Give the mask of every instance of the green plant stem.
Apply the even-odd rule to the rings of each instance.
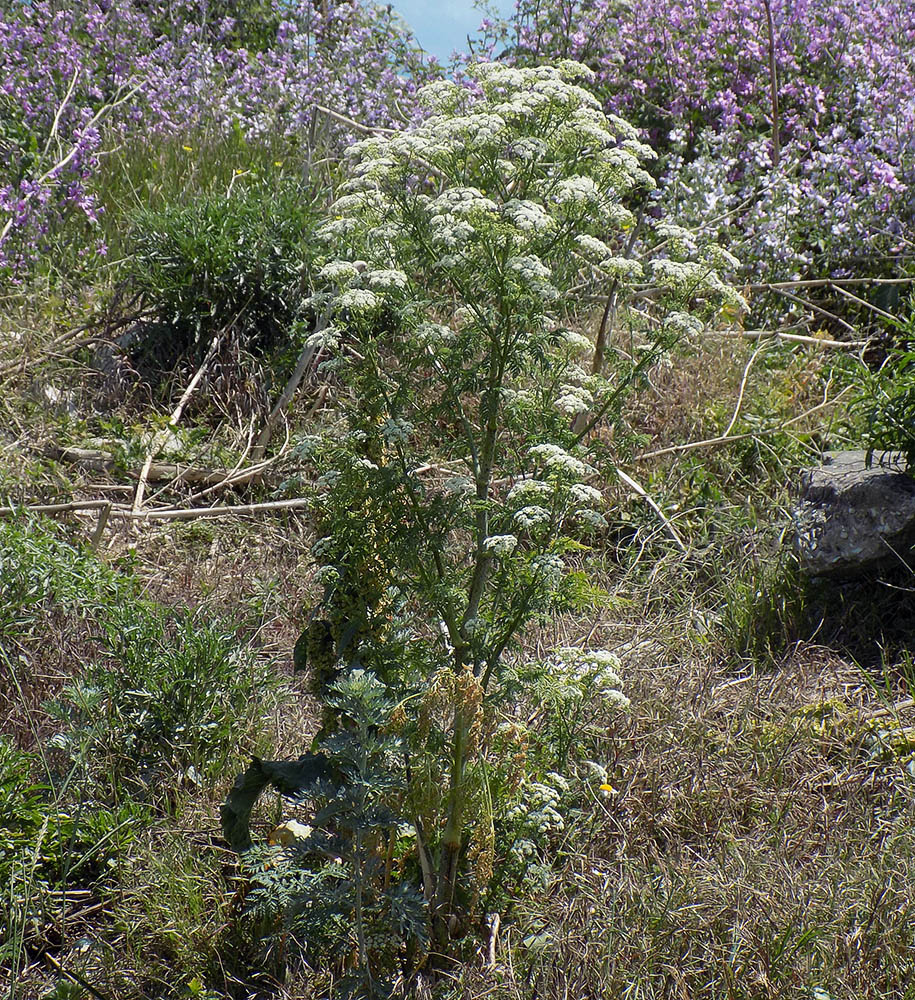
[[[438,947],[445,951],[450,933],[449,925],[453,907],[462,837],[464,796],[463,790],[466,755],[467,723],[464,717],[462,708],[459,704],[455,708],[452,739],[451,770],[446,820],[441,839],[438,876],[433,914],[433,939]]]

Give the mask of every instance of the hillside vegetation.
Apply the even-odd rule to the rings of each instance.
[[[805,577],[791,540],[800,471],[842,448],[914,452],[915,5],[909,0],[519,2],[510,20],[490,16],[449,68],[428,57],[387,5],[277,0],[109,0],[88,4],[0,0],[0,999],[14,1000],[253,1000],[346,997],[887,1000],[915,996],[912,902],[915,897],[915,606],[909,561],[843,582]]]

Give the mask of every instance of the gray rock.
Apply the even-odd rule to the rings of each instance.
[[[826,453],[822,466],[804,471],[800,485],[800,494],[794,513],[794,544],[802,571],[812,576],[853,577],[882,563],[914,560],[915,552],[915,479],[905,471],[904,455],[896,452],[872,453],[870,464],[865,450]]]

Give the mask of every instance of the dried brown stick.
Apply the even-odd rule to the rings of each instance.
[[[759,431],[726,436],[722,435],[717,437],[663,448],[641,454],[635,457],[635,462],[701,448],[718,446],[742,440],[765,437],[778,433],[812,415],[836,403],[851,390],[853,386],[848,386],[833,397],[774,427]]]
[[[44,514],[51,514],[78,511],[98,510],[111,506],[111,502],[103,499],[96,499],[56,504],[12,505],[0,507],[0,515],[13,515],[25,512]]]
[[[222,488],[226,481],[238,474],[247,459],[251,448],[254,423],[253,414],[249,422],[247,438],[244,449],[231,469],[226,472],[223,483],[217,482],[201,491],[205,494],[211,490]],[[166,491],[174,488],[177,482],[173,480],[160,488],[149,499],[150,503]],[[201,494],[198,494],[186,501],[187,504],[195,504]]]
[[[751,283],[745,286],[752,291],[759,291],[776,289],[805,288],[811,288],[833,286],[843,286],[863,284],[891,285],[910,284],[915,283],[915,277],[881,278],[860,277],[836,279],[827,278],[817,279],[800,279],[791,281],[762,283]]]
[[[865,717],[868,721],[898,714],[899,712],[910,708],[915,707],[915,699],[909,698],[901,701],[892,706],[881,708],[868,713]]]
[[[263,458],[272,436],[274,426],[282,413],[291,401],[302,379],[312,363],[319,348],[312,338],[327,328],[330,321],[330,312],[328,311],[318,318],[314,332],[307,340],[298,358],[294,369],[284,388],[267,418],[251,453],[252,460],[258,462]]]
[[[848,341],[839,341],[827,338],[821,338],[775,330],[752,330],[748,331],[710,331],[715,335],[720,337],[751,340],[776,339],[824,348],[851,350],[868,346],[872,341],[871,339]]]
[[[239,516],[274,511],[307,509],[313,505],[313,501],[305,498],[294,498],[285,500],[243,505],[202,508],[172,508],[137,511],[122,509],[113,509],[111,516],[143,521],[158,520],[187,520],[207,517],[230,516]]]
[[[897,323],[899,319],[888,312],[870,303],[837,284],[832,283],[831,287],[844,297],[862,306],[893,323]]]
[[[304,509],[313,503],[304,497],[284,500],[252,504],[197,508],[159,508],[136,511],[126,505],[117,505],[107,500],[87,500],[61,504],[37,505],[20,505],[0,507],[0,515],[18,514],[23,512],[38,513],[54,513],[87,511],[110,508],[109,517],[139,521],[162,520],[181,520],[230,515],[242,515],[273,511]]]
[[[280,482],[280,476],[268,476],[263,472],[270,463],[266,462],[257,465],[235,470],[197,467],[175,463],[151,462],[146,476],[147,482],[169,482],[175,484],[185,483],[208,487],[235,486],[257,481]],[[113,455],[105,451],[72,447],[48,446],[43,452],[51,457],[98,471],[108,471],[117,466],[117,461]],[[140,470],[128,470],[126,475],[137,480],[140,475]],[[98,488],[113,488],[107,486]]]
[[[179,422],[184,408],[200,381],[210,361],[215,354],[222,337],[221,332],[213,338],[200,365],[181,396],[166,425],[154,436],[139,477],[134,499],[133,509],[138,512],[142,507],[146,483],[150,467],[156,455],[161,448],[169,433]]]
[[[618,477],[649,505],[682,553],[687,554],[689,550],[670,521],[663,512],[659,506],[641,485],[630,476],[617,467],[616,470]]]
[[[858,334],[856,328],[832,312],[826,309],[800,297],[788,291],[784,288],[769,284],[768,288],[777,294],[814,311],[838,323],[853,334]]]
[[[739,417],[751,368],[759,355],[763,351],[766,346],[765,341],[759,343],[750,358],[744,370],[739,387],[738,395],[734,410],[730,421],[722,435],[723,437],[727,437],[733,429]]]

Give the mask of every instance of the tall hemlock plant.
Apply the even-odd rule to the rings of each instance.
[[[415,868],[430,915],[432,948],[446,953],[492,869],[494,831],[523,770],[524,734],[498,715],[503,677],[527,625],[571,601],[580,578],[566,567],[569,554],[583,549],[582,539],[604,528],[603,499],[583,446],[591,426],[619,405],[620,379],[581,367],[593,345],[566,325],[574,311],[570,288],[597,280],[614,289],[621,308],[635,288],[653,287],[642,308],[647,358],[721,308],[739,309],[742,301],[720,278],[717,268],[733,261],[717,246],[697,246],[690,234],[672,225],[647,226],[633,254],[634,203],[653,183],[641,164],[653,154],[624,120],[605,116],[594,96],[573,81],[590,73],[577,63],[526,70],[485,63],[469,68],[470,86],[438,81],[421,92],[430,113],[423,123],[402,133],[369,138],[351,148],[352,174],[320,234],[328,249],[314,306],[329,321],[313,338],[342,388],[338,429],[312,443],[321,474],[314,497],[320,536],[314,550],[325,592],[322,610],[303,635],[296,652],[320,677],[358,667],[377,675],[398,705],[391,717],[403,744],[403,786],[395,806],[415,831]],[[620,680],[610,669],[604,685],[615,691]]]

